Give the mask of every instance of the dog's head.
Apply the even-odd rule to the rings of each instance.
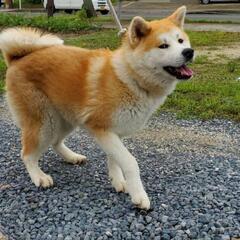
[[[158,80],[163,82],[170,81],[188,79],[192,77],[193,73],[186,65],[189,62],[194,58],[194,51],[191,47],[189,39],[183,28],[186,11],[186,7],[182,6],[175,11],[172,15],[164,19],[149,22],[140,17],[134,17],[130,24],[128,31],[126,35],[125,42],[127,44],[129,52],[128,56],[131,64],[135,71],[141,71],[141,74],[146,73],[147,75],[152,74],[159,76]]]

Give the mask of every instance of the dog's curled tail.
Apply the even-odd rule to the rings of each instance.
[[[21,58],[37,50],[45,48],[51,46],[56,45],[63,44],[63,40],[59,38],[56,36],[49,34],[44,34],[40,31],[35,29],[27,28],[11,28],[3,31],[0,35],[0,48],[2,51],[7,65],[8,65],[14,60],[20,59]]]

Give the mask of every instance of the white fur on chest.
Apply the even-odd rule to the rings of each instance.
[[[166,96],[156,99],[148,99],[147,97],[133,104],[128,104],[130,105],[123,106],[114,113],[112,120],[113,125],[112,130],[114,132],[121,136],[124,136],[132,134],[143,127],[157,107],[163,103],[166,97]]]
[[[177,82],[167,75],[165,76],[159,75],[158,71],[153,71],[153,69],[145,68],[142,63],[143,59],[138,63],[132,59],[132,55],[128,53],[123,54],[123,53],[119,51],[115,53],[112,62],[116,74],[121,81],[125,83],[128,87],[138,99],[138,100],[128,103],[124,102],[115,112],[112,116],[112,131],[116,133],[121,136],[125,136],[133,133],[142,128],[147,121],[156,109],[162,104],[163,104],[166,98],[175,88]],[[163,88],[163,90],[159,97],[154,97],[150,95],[136,83],[139,81],[133,77],[126,66],[130,63],[131,61],[131,67],[141,76],[145,79],[149,79],[155,86]]]

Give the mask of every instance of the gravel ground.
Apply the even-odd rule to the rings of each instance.
[[[52,189],[38,189],[32,184],[19,156],[20,150],[19,132],[10,119],[3,101],[0,98],[0,225],[0,231],[11,240],[35,240],[116,239],[160,239],[164,240],[171,239],[221,239],[225,240],[240,236],[240,146],[239,138],[240,134],[240,125],[229,121],[217,120],[207,122],[178,120],[174,116],[167,114],[162,114],[158,117],[153,117],[144,131],[124,141],[129,150],[138,158],[141,171],[141,176],[152,203],[152,209],[148,212],[138,210],[132,205],[129,197],[125,193],[117,194],[112,188],[108,179],[104,154],[87,134],[80,130],[75,132],[68,140],[68,146],[76,151],[80,151],[89,158],[89,162],[83,166],[74,166],[67,164],[50,149],[44,156],[41,165],[44,171],[51,174],[56,183]]]

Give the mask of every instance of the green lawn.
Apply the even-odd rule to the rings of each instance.
[[[191,66],[195,73],[193,80],[181,82],[173,94],[169,96],[166,102],[161,108],[162,111],[168,111],[176,113],[179,118],[199,118],[205,120],[215,118],[223,118],[240,121],[240,83],[237,79],[240,75],[240,58],[232,58],[221,55],[221,48],[225,48],[234,43],[240,43],[240,33],[208,32],[199,32],[189,31],[190,38],[191,38],[193,47],[197,48],[201,54],[201,48],[205,46],[210,47],[208,51],[219,49],[220,46],[218,60],[212,60],[206,55],[200,55]],[[90,48],[103,48],[108,47],[111,49],[115,49],[120,43],[115,31],[111,30],[104,30],[104,31],[82,35],[77,37],[66,37],[65,42],[68,44]],[[0,60],[0,74],[2,79],[5,71],[5,67],[2,60]],[[219,61],[222,57],[225,61]]]
[[[4,81],[6,69],[6,66],[3,59],[2,54],[0,56],[0,92],[1,94],[4,90]]]
[[[85,34],[78,37],[74,37],[68,38],[65,39],[65,43],[69,45],[73,45],[81,47],[94,49],[99,48],[108,48],[113,50],[117,48],[120,44],[120,41],[118,36],[117,35],[117,31],[113,30],[103,30],[105,31],[94,32],[96,33]]]
[[[195,77],[190,81],[183,82],[179,84],[174,94],[169,97],[162,108],[167,111],[175,112],[179,118],[199,118],[205,120],[215,118],[222,118],[231,119],[236,121],[240,121],[240,81],[236,81],[239,76],[240,78],[240,58],[233,60],[228,59],[228,63],[216,63],[209,61],[202,63],[196,63],[191,65],[195,72]]]

